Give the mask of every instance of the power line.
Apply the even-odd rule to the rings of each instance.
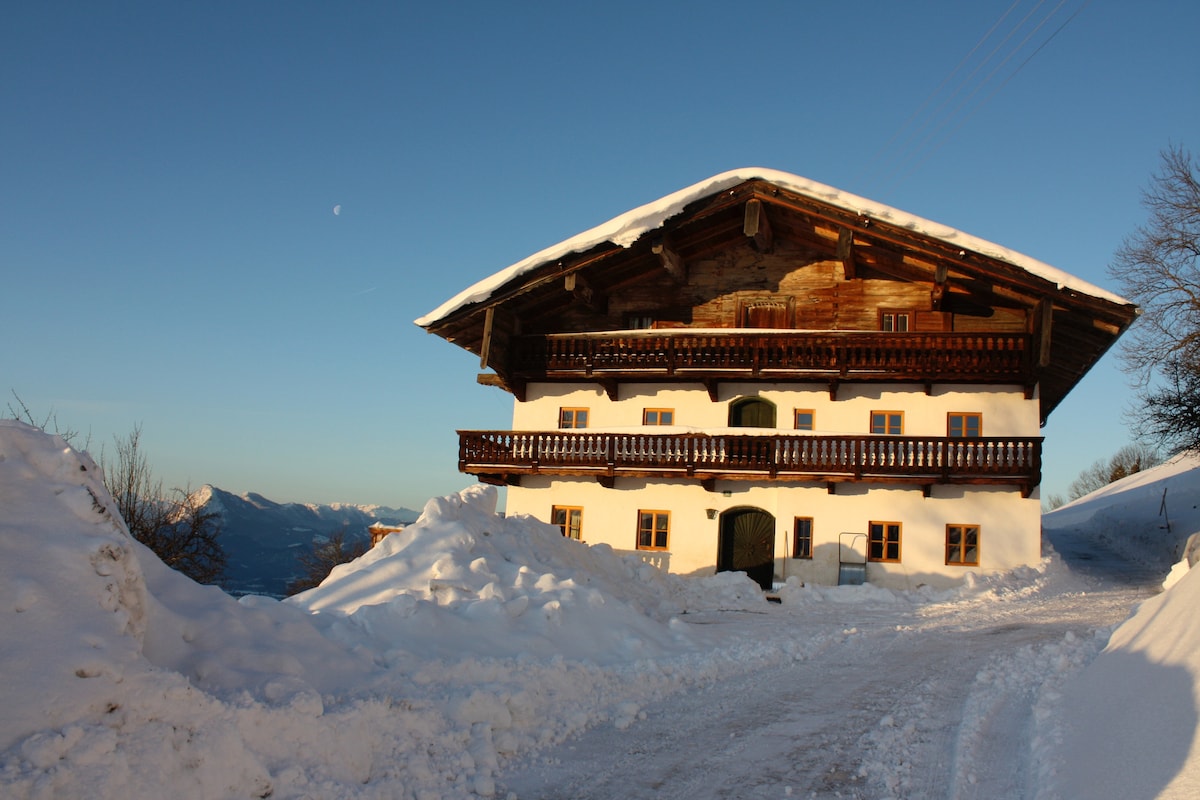
[[[923,120],[916,128],[901,136],[934,100],[955,78],[970,60],[1015,12],[1023,0],[1017,0],[1000,15],[980,39],[897,130],[868,160],[868,165],[880,160],[897,140],[901,140],[889,165],[880,178],[885,184],[898,185],[944,147],[957,132],[1002,89],[1072,21],[1090,4],[1091,0],[1086,0],[1048,37],[989,93],[972,107],[972,102],[1061,10],[1068,0],[1062,0],[1038,19],[1031,29],[1014,46],[1009,44],[1041,10],[1046,0],[1040,0],[1006,31],[1001,39],[965,77],[955,83],[954,87]],[[977,82],[977,75],[997,58],[998,62]]]
[[[1086,1],[1074,12],[1045,40],[1028,56],[989,94],[964,117],[954,127],[937,145],[898,179],[897,183],[903,182],[943,147],[956,132],[960,129],[1001,90],[1043,49],[1089,5],[1091,0]],[[1067,0],[1062,0],[1052,13],[1037,26],[1030,36],[1043,26]],[[1017,48],[1018,51],[1029,38],[1028,35]],[[1004,62],[1005,63],[1017,52],[1015,50]],[[982,84],[972,95],[982,88]]]
[[[1023,0],[1015,0],[1012,4],[959,62],[942,80],[937,86],[882,145],[876,149],[864,164],[864,168],[870,167],[879,157],[927,107],[932,102],[934,98],[961,69]]]

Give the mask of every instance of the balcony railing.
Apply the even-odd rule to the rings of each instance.
[[[745,479],[766,478],[795,481],[829,481],[864,480],[934,483],[1018,483],[1029,489],[1041,482],[1041,437],[958,438],[906,436],[737,435],[486,431],[459,431],[460,445],[459,469],[466,473],[503,481],[525,474],[654,477],[690,477],[700,479]]]
[[[855,378],[868,379],[961,380],[1027,383],[1031,373],[1030,336],[1022,333],[912,333],[797,331],[743,331],[690,333],[685,330],[524,336],[515,338],[512,365],[514,373],[531,379],[611,374],[676,376],[689,373],[704,375]]]

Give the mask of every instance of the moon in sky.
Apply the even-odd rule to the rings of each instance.
[[[335,216],[340,215],[342,208],[341,204],[334,204],[332,211]]]

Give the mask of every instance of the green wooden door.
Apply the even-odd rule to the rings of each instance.
[[[772,587],[774,568],[775,521],[772,515],[760,509],[746,508],[727,511],[721,517],[717,571],[743,571],[766,591]]]

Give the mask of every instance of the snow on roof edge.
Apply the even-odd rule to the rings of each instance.
[[[416,325],[428,328],[464,306],[489,299],[495,291],[516,277],[543,264],[606,242],[627,247],[693,202],[754,179],[760,179],[816,200],[973,251],[1015,266],[1064,288],[1121,305],[1134,305],[1126,299],[1033,258],[949,227],[803,177],[772,169],[751,167],[726,171],[626,212],[601,224],[542,250],[474,284],[415,321]]]

